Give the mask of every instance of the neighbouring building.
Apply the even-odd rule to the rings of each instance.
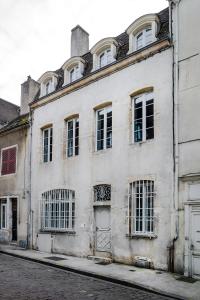
[[[9,102],[5,100],[0,98],[0,128],[7,124],[7,123],[15,118],[19,115],[19,107],[16,105]]]

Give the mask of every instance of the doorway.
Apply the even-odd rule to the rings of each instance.
[[[95,224],[95,255],[108,256],[106,255],[110,256],[111,252],[111,225],[110,210],[110,206],[97,206],[94,208]]]
[[[200,280],[200,206],[193,206],[191,210],[191,216],[190,221],[191,219],[190,226],[190,234],[191,232],[190,238],[191,236],[190,243],[190,261],[192,273],[192,277],[199,278]]]
[[[12,211],[12,241],[17,241],[17,198],[13,198],[11,199]]]

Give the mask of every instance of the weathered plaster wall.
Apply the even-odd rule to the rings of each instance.
[[[70,254],[84,256],[92,254],[94,217],[93,212],[93,186],[102,183],[112,184],[111,214],[112,246],[114,260],[131,263],[135,255],[145,256],[151,258],[155,267],[166,269],[168,256],[167,249],[170,239],[170,207],[172,199],[173,162],[172,157],[172,89],[171,48],[148,59],[106,77],[44,106],[38,108],[34,111],[32,157],[32,202],[34,213],[34,246],[50,251],[52,247],[54,251]],[[128,183],[136,179],[146,179],[152,177],[155,181],[155,214],[158,220],[156,228],[157,239],[130,239],[126,237],[128,227],[127,223]],[[54,235],[52,244],[50,234],[38,234],[40,229],[39,210],[39,203],[42,192],[57,188],[66,188],[76,190],[76,206],[75,235],[59,234]],[[154,87],[155,119],[155,139],[139,144],[131,144],[131,101],[130,94],[137,90],[149,86]],[[108,101],[112,101],[113,117],[113,143],[112,148],[104,151],[95,152],[95,113],[93,108],[99,104]],[[65,158],[63,150],[65,146],[65,117],[79,113],[80,135],[80,156]],[[45,164],[41,162],[41,129],[44,125],[53,123],[53,161]]]

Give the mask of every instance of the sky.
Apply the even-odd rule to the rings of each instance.
[[[137,18],[145,14],[150,13],[158,12],[168,6],[168,1],[162,0],[80,0],[0,0],[0,97],[15,104],[20,105],[21,83],[25,82],[29,74],[36,81],[44,72],[56,70],[61,67],[66,60],[70,58],[70,47],[71,29],[78,24],[82,26],[90,35],[90,48],[102,38],[116,36],[125,31],[130,24]]]

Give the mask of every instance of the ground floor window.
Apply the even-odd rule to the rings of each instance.
[[[154,182],[150,180],[141,180],[130,183],[129,190],[129,198],[128,208],[129,210],[128,215],[129,223],[128,221],[129,227],[129,234],[149,234],[154,232]]]
[[[41,230],[73,230],[75,223],[75,192],[71,190],[65,189],[55,189],[42,193],[41,206]]]
[[[0,225],[1,229],[6,229],[7,227],[7,200],[5,199],[1,199],[0,202]]]

